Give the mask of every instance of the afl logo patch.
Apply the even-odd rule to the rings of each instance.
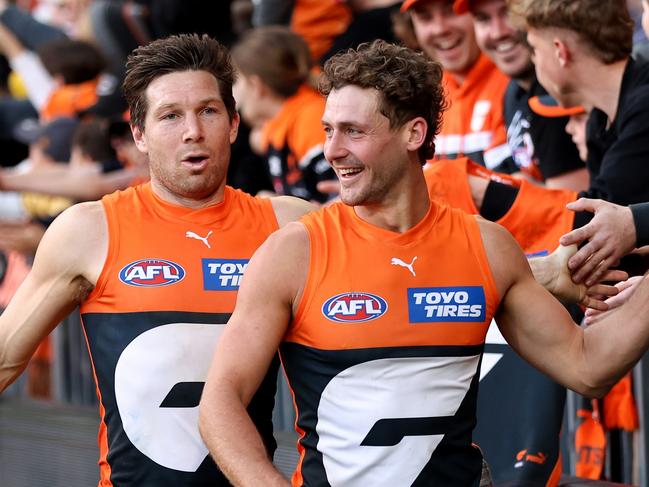
[[[385,314],[388,308],[387,302],[382,298],[374,294],[358,292],[359,293],[343,293],[330,298],[324,304],[322,308],[323,315],[329,320],[342,323],[353,323],[364,322],[376,319]]]
[[[119,278],[124,284],[141,287],[154,287],[170,285],[181,281],[185,276],[185,271],[180,265],[170,261],[155,259],[145,259],[128,264],[119,272]]]

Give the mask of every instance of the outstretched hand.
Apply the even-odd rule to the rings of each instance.
[[[619,290],[618,294],[605,300],[607,307],[607,311],[590,308],[586,310],[583,322],[586,326],[590,326],[598,321],[609,312],[619,307],[627,301],[633,293],[638,285],[642,280],[644,276],[634,276],[626,280],[618,283],[614,286]]]
[[[576,244],[568,247],[561,246],[546,258],[552,270],[550,277],[544,285],[545,288],[561,301],[578,303],[586,307],[602,311],[609,309],[609,305],[605,303],[607,299],[618,294],[619,290],[616,286],[603,284],[601,282],[615,282],[627,279],[628,275],[623,271],[606,269],[600,280],[589,286],[582,283],[575,283],[572,278],[568,266],[568,262],[577,252]]]
[[[632,214],[629,208],[604,201],[582,198],[567,205],[568,209],[575,211],[586,211],[593,212],[594,216],[590,223],[561,237],[560,243],[565,246],[588,241],[567,263],[572,273],[572,279],[578,283],[584,282],[589,286],[605,280],[605,272],[623,256],[629,252],[635,247],[636,239],[636,232]]]

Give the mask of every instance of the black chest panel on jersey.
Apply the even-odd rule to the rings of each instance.
[[[222,329],[231,315],[224,313],[162,312],[139,312],[135,313],[86,313],[82,316],[104,411],[108,450],[106,459],[111,469],[110,479],[115,487],[172,487],[226,486],[230,485],[206,451],[197,446],[202,444],[196,430],[197,409],[212,351],[212,340],[205,344],[204,336],[209,336],[216,343],[217,331]],[[248,409],[271,457],[276,447],[272,432],[271,416],[279,361],[276,357]],[[182,443],[190,435],[196,450],[193,466],[176,459],[187,453]],[[178,430],[178,442],[174,442],[174,432]]]
[[[280,353],[292,391],[299,391],[295,398],[298,413],[297,426],[305,434],[299,441],[305,448],[301,469],[305,487],[330,487],[318,431],[319,413],[325,390],[344,373],[356,366],[380,360],[478,356],[483,352],[483,346],[431,346],[376,348],[339,350],[321,350],[290,342],[284,342],[280,347]],[[353,448],[389,448],[399,444],[404,438],[416,436],[443,435],[443,438],[417,476],[412,486],[478,487],[481,475],[482,456],[479,450],[471,445],[471,436],[475,423],[479,373],[475,373],[467,392],[462,399],[454,416],[388,417],[370,421],[371,427],[362,430],[360,440]],[[352,413],[357,406],[354,398],[344,397],[333,397],[340,407],[341,414]],[[369,398],[368,416],[374,412]],[[387,468],[399,469],[399,465],[392,465]],[[394,395],[399,395],[398,384]],[[423,405],[422,410],[431,409]]]

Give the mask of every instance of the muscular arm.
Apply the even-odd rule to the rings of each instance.
[[[534,280],[523,254],[509,234],[501,228],[483,220],[481,227],[486,250],[501,298],[501,305],[496,317],[499,328],[508,342],[523,358],[558,382],[584,395],[597,396],[604,394],[613,384],[637,362],[649,345],[649,282],[646,278],[638,287],[637,291],[629,302],[608,315],[596,324],[584,330],[575,324],[565,309],[539,284]]]
[[[107,232],[104,214],[100,203],[94,202],[75,206],[65,211],[50,227],[43,237],[35,258],[33,268],[0,318],[0,391],[4,390],[22,372],[39,343],[79,302],[96,281],[103,265],[107,251]]]
[[[201,399],[199,425],[202,437],[219,466],[234,485],[288,486],[289,484],[273,466],[266,453],[260,437],[247,413],[246,408],[262,379],[277,349],[301,295],[309,262],[309,244],[306,230],[301,224],[293,223],[270,236],[251,259],[238,294],[236,308],[219,341]]]

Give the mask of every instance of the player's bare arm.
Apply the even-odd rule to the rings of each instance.
[[[270,199],[280,228],[285,226],[289,222],[297,220],[304,215],[319,208],[312,203],[292,196],[277,196]]]
[[[495,319],[501,331],[508,342],[523,358],[558,382],[586,396],[601,396],[625,373],[637,362],[649,345],[649,283],[645,278],[627,304],[608,315],[598,323],[584,330],[575,324],[568,313],[533,277],[526,259],[511,236],[503,229],[489,222],[481,221],[480,225],[487,254],[501,299],[501,304]]]
[[[52,224],[44,236],[35,257],[33,268],[0,318],[0,392],[16,379],[24,369],[41,340],[66,316],[77,306],[98,280],[107,252],[107,229],[105,215],[100,202],[78,204],[63,212]]]
[[[246,410],[247,406],[262,380],[296,309],[306,277],[309,260],[309,239],[305,228],[300,223],[291,223],[268,238],[251,259],[238,294],[236,308],[218,344],[201,400],[199,425],[202,437],[219,466],[234,485],[288,486],[289,484],[273,466]]]

